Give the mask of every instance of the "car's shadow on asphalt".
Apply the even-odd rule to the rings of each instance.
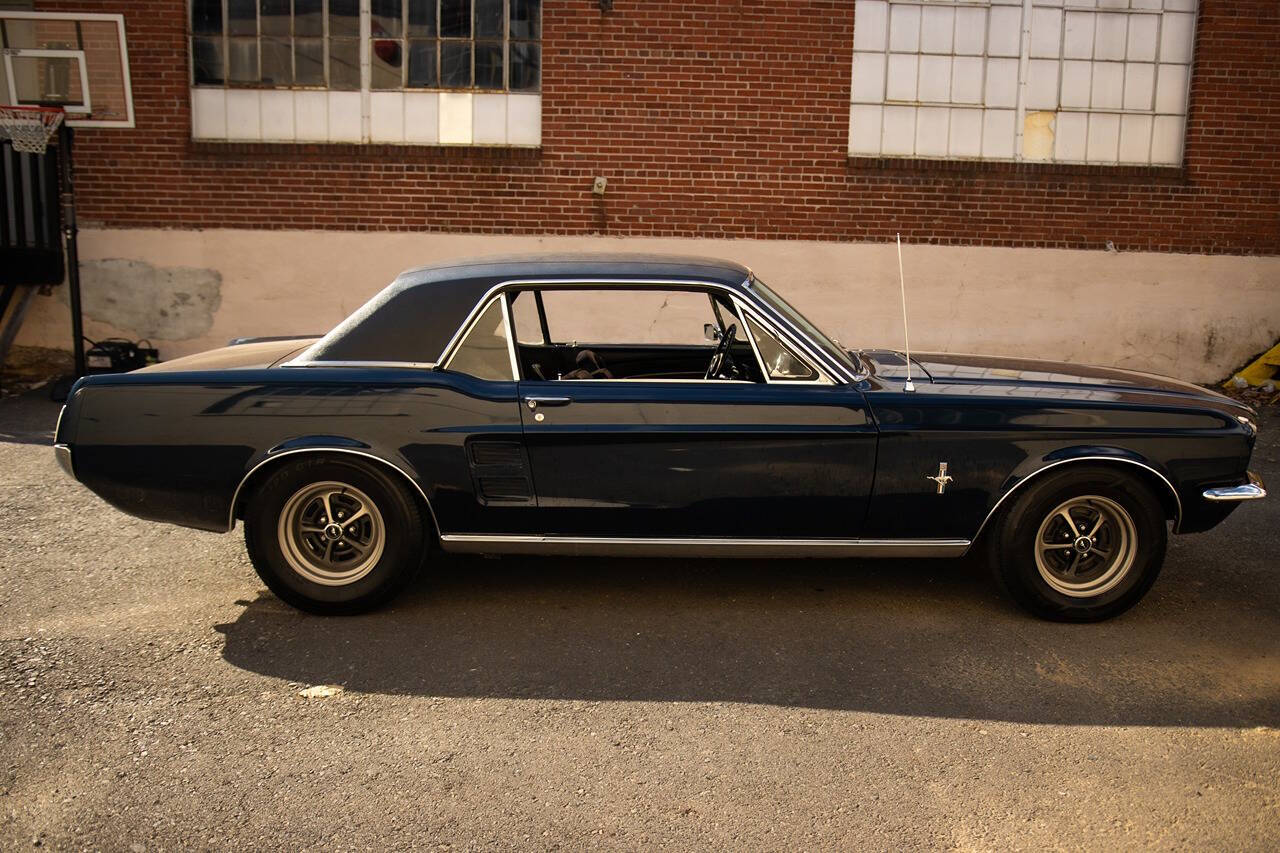
[[[1219,598],[1191,607],[1176,600],[1147,601],[1120,619],[1096,625],[1065,625],[1035,621],[995,595],[981,566],[972,561],[756,561],[449,558],[385,611],[353,618],[320,618],[298,613],[264,592],[231,624],[223,625],[226,661],[245,670],[305,684],[336,683],[354,691],[449,697],[740,702],[895,714],[1059,724],[1245,726],[1280,724],[1280,684],[1272,640],[1220,629],[1224,620],[1239,620],[1247,604]]]

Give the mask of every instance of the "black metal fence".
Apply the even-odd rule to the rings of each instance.
[[[0,196],[3,200],[0,210],[0,285],[52,285],[61,283],[65,275],[59,184],[58,150],[51,146],[43,155],[19,153],[6,141],[0,147]]]

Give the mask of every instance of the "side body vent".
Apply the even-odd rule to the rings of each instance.
[[[524,467],[524,455],[522,446],[518,442],[477,440],[471,443],[471,457],[473,465],[480,466],[497,465],[501,466]]]
[[[531,499],[529,484],[527,480],[521,477],[479,476],[478,480],[483,497],[490,501],[517,501],[524,502]]]
[[[478,501],[484,504],[496,503],[500,504],[531,503],[535,499],[524,448],[519,441],[480,438],[468,442],[468,459]]]

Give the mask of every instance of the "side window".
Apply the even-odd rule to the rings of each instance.
[[[544,339],[538,314],[537,295],[534,291],[517,291],[512,294],[511,308],[513,324],[517,342],[522,345],[543,345],[551,343]]]
[[[706,294],[692,291],[634,290],[611,288],[601,290],[579,289],[545,290],[542,295],[551,338],[556,343],[708,346],[703,326],[714,319]],[[538,333],[521,329],[519,338],[537,339]]]
[[[446,369],[468,374],[481,379],[497,381],[514,381],[506,328],[499,298],[490,302],[449,360]]]
[[[764,369],[771,381],[810,381],[822,378],[816,371],[784,344],[751,318],[745,318],[760,355]]]

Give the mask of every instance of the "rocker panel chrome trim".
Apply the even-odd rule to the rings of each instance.
[[[444,550],[456,553],[493,553],[531,555],[607,556],[760,557],[861,557],[959,557],[969,548],[971,541],[962,539],[780,539],[708,538],[581,537],[536,535],[473,534],[447,534],[440,537]]]
[[[422,498],[426,505],[437,530],[439,529],[434,510],[423,488],[408,472],[398,465],[383,458],[367,452],[346,448],[320,446],[296,448],[277,452],[269,455],[256,464],[242,477],[233,494],[229,508],[229,517],[226,532],[231,532],[235,526],[235,511],[242,489],[249,479],[263,466],[286,456],[307,453],[341,453],[364,457],[391,468],[403,476],[413,487]]]

